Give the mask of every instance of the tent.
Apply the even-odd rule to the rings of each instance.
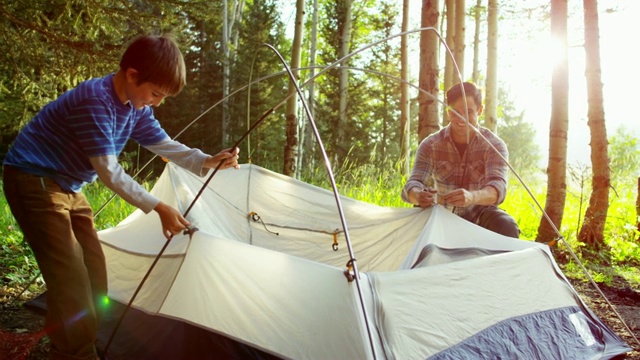
[[[357,201],[250,164],[243,164],[239,170],[219,171],[194,204],[188,218],[198,230],[174,237],[141,289],[109,348],[109,359],[226,359],[265,359],[607,359],[632,350],[588,309],[559,269],[546,245],[500,236],[468,222],[438,206],[430,209],[382,207]],[[99,343],[104,346],[119,312],[129,300],[166,241],[157,216],[136,211],[115,227],[99,232],[107,260],[110,297],[114,306],[112,317],[100,334]],[[185,212],[206,181],[169,163],[151,193]],[[359,273],[358,282],[351,278],[349,250],[336,199],[340,199],[348,235]]]

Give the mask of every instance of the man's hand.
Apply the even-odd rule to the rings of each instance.
[[[492,186],[487,186],[481,189],[472,191],[461,188],[451,191],[451,192],[441,196],[441,204],[454,206],[457,207],[465,207],[473,205],[495,205],[498,200],[498,191]]]
[[[457,207],[466,207],[474,204],[475,200],[475,194],[465,189],[460,188],[452,191],[442,196],[442,202],[446,205],[451,205]]]
[[[416,187],[411,189],[410,198],[411,202],[421,207],[429,207],[436,204],[438,202],[437,195],[437,191],[432,188],[424,188]]]
[[[209,156],[205,161],[204,166],[206,168],[216,168],[222,160],[224,162],[219,169],[225,169],[232,168],[239,169],[238,160],[239,149],[237,148],[232,149],[228,148],[221,151],[217,154],[213,156]]]
[[[165,203],[160,201],[154,209],[158,214],[162,223],[162,227],[163,235],[168,239],[186,229],[190,224],[182,215],[179,211]]]

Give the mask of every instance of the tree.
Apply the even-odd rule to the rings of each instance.
[[[410,161],[410,108],[409,87],[406,82],[401,85],[400,112],[400,128],[401,134],[400,149],[400,158],[401,170],[404,175],[408,177],[411,168]],[[408,44],[407,35],[402,37],[400,49],[401,53],[401,79],[409,83]],[[410,0],[403,0],[402,11],[402,19],[401,32],[408,32]]]
[[[236,20],[239,18],[243,7],[237,0],[233,0],[231,9],[229,9],[228,0],[223,0],[223,6],[222,37],[221,41],[223,57],[222,56],[223,72],[223,82],[222,86],[223,100],[222,125],[222,143],[224,147],[230,140],[229,127],[230,120],[228,98],[230,91],[230,80],[231,74],[230,70],[231,66],[233,53],[230,45],[233,43],[232,38],[234,38]]]
[[[384,46],[380,45],[365,52],[350,56],[346,65],[332,68],[317,79],[316,118],[320,134],[332,163],[340,165],[348,158],[352,164],[369,163],[383,135],[380,130],[384,131],[384,125],[380,127],[381,118],[373,114],[374,109],[372,105],[378,100],[374,94],[379,94],[381,82],[374,78],[368,77],[366,72],[353,71],[352,68],[373,69],[382,69],[377,66],[382,58],[386,58]],[[380,40],[387,31],[383,26],[390,15],[385,13],[383,18],[378,8],[384,8],[386,2],[377,2],[373,0],[355,2],[349,17],[352,21],[349,44],[349,51]],[[343,36],[346,18],[346,7],[343,2],[324,0],[322,6],[324,15],[321,20],[322,50],[318,54],[320,60],[328,65],[343,57]],[[347,99],[340,100],[344,92],[341,83],[343,71],[348,71]],[[395,75],[399,76],[398,62],[399,52],[388,63],[395,64]],[[345,122],[340,115],[340,108],[345,112]],[[396,85],[394,90],[395,96],[399,96],[399,89]],[[348,106],[344,107],[340,102],[347,100]],[[392,121],[397,121],[398,117],[397,113]],[[397,134],[397,125],[392,128]],[[384,71],[389,71],[385,66]]]
[[[368,76],[369,80],[365,84],[369,96],[363,109],[371,119],[370,124],[366,129],[368,136],[376,145],[373,149],[375,156],[374,161],[378,164],[386,164],[388,159],[397,160],[402,146],[402,129],[395,124],[402,124],[401,107],[402,87],[407,85],[385,76]],[[397,61],[401,56],[402,51],[395,41],[386,41],[377,45],[372,53],[367,67],[378,72],[392,76],[396,78],[401,78],[402,69],[398,69]],[[388,38],[396,32],[398,12],[396,4],[393,0],[376,1],[377,12],[385,15],[385,17],[372,17],[367,22],[371,31],[372,40],[379,38]],[[405,100],[406,111],[408,112],[409,102],[407,88]]]
[[[585,71],[588,100],[588,123],[591,135],[592,191],[587,209],[585,213],[583,224],[578,235],[578,239],[596,249],[602,248],[604,241],[604,231],[609,203],[609,188],[611,184],[608,151],[607,135],[603,103],[603,86],[601,78],[599,35],[599,24],[596,0],[584,0],[584,15],[586,67]]]
[[[292,176],[298,172],[296,167],[298,155],[298,128],[297,105],[298,98],[295,84],[292,82],[298,80],[299,68],[301,63],[302,43],[303,30],[304,26],[304,0],[296,0],[296,14],[294,36],[291,55],[291,62],[290,64],[295,80],[289,82],[289,90],[287,94],[289,98],[287,102],[286,115],[286,140],[284,150],[284,161],[282,173],[285,175]]]
[[[456,28],[455,13],[456,0],[445,0],[446,18],[446,43],[449,50],[444,53],[445,62],[443,82],[443,88],[448,89],[460,80],[453,80],[457,78],[457,72],[455,72],[454,62],[456,61],[455,56],[455,51],[454,36]],[[443,110],[443,119],[442,123],[445,127],[449,123],[448,112]]]
[[[435,132],[440,128],[438,119],[439,113],[439,104],[434,97],[437,97],[439,92],[438,79],[439,75],[438,54],[438,50],[440,43],[437,34],[433,31],[426,31],[421,33],[420,42],[420,74],[419,87],[433,96],[429,96],[420,91],[418,96],[419,110],[418,137],[418,142],[420,142],[429,135]],[[423,0],[421,21],[422,27],[430,27],[437,28],[439,13],[439,0]]]
[[[239,41],[232,69],[231,89],[238,89],[257,79],[282,72],[284,68],[275,54],[263,44],[271,44],[282,54],[291,53],[291,43],[286,39],[285,27],[281,20],[282,16],[279,10],[279,0],[253,0],[247,2],[242,22],[238,25]],[[232,121],[229,128],[230,134],[237,138],[246,132],[252,125],[285,97],[288,87],[289,77],[283,73],[279,76],[273,76],[254,84],[230,99],[230,109]],[[277,111],[270,114],[248,137],[242,145],[241,157],[247,156],[248,160],[275,171],[281,171],[283,166],[283,148],[286,140],[285,136],[286,122],[284,111]],[[209,121],[220,121],[219,115]]]
[[[345,138],[344,124],[348,121],[347,113],[349,82],[349,71],[347,68],[350,61],[345,61],[340,64],[339,79],[339,122],[337,128],[337,143],[341,145],[336,148],[335,159],[337,164],[339,159],[343,159],[346,157]],[[342,58],[349,54],[351,42],[352,14],[352,8],[353,0],[341,0],[337,2],[343,7],[342,15],[344,16],[340,33],[340,39],[339,58]]]
[[[524,121],[524,111],[518,111],[515,106],[512,100],[508,98],[508,91],[501,91],[499,94],[499,106],[497,131],[506,144],[509,152],[509,162],[514,169],[522,179],[532,178],[540,171],[539,164],[541,160],[540,150],[535,140],[536,131],[533,125]]]
[[[482,17],[482,0],[477,0],[475,5],[473,9],[474,21],[475,29],[474,29],[473,52],[473,59],[472,76],[471,78],[474,83],[478,84],[480,79],[479,62],[480,38],[481,25]]]
[[[485,91],[486,98],[485,103],[485,117],[484,126],[495,132],[497,131],[497,110],[498,106],[497,101],[498,97],[497,73],[498,51],[498,0],[488,0],[488,30],[487,53],[487,69]]]
[[[608,153],[610,156],[610,163],[612,187],[615,188],[623,184],[627,184],[635,181],[640,171],[640,140],[631,132],[626,127],[622,126],[615,131],[614,135],[610,137]]]
[[[454,44],[454,56],[462,79],[458,79],[462,82],[465,78],[465,53],[466,45],[465,47],[466,35],[466,4],[465,0],[455,0],[455,21]],[[460,81],[454,81],[455,84]],[[453,76],[457,76],[457,73]]]
[[[318,0],[312,0],[312,13],[310,27],[311,38],[309,48],[308,63],[310,68],[309,77],[311,80],[315,77],[315,70],[318,45]],[[303,121],[301,127],[301,134],[303,134],[299,142],[300,146],[298,162],[299,160],[298,168],[300,169],[305,158],[309,160],[312,168],[314,165],[314,147],[315,141],[312,129],[312,127],[308,125],[306,121]],[[315,80],[312,80],[308,87],[308,105],[310,111],[315,120],[315,98],[316,94],[315,87]]]
[[[551,34],[559,44],[558,49],[560,59],[553,69],[551,94],[552,102],[549,138],[549,153],[547,173],[547,180],[548,184],[545,211],[554,224],[549,223],[546,217],[542,217],[538,230],[536,241],[543,242],[551,241],[558,235],[553,229],[559,229],[561,225],[566,197],[567,144],[568,124],[568,93],[569,89],[568,80],[567,35],[567,0],[551,0]]]

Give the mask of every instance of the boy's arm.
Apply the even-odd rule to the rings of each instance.
[[[238,168],[237,162],[239,149],[224,149],[214,156],[208,155],[198,149],[190,148],[183,144],[168,138],[156,144],[144,146],[149,150],[200,176],[205,176],[210,168],[216,168],[223,159],[225,162],[221,169],[226,169],[231,167]]]
[[[156,207],[160,201],[152,195],[143,187],[127,174],[117,161],[117,158],[113,155],[104,155],[106,156],[91,157],[89,159],[99,178],[106,186],[129,203],[139,208],[147,214]]]
[[[149,193],[138,183],[129,176],[119,164],[114,154],[105,156],[93,157],[89,159],[100,179],[105,185],[129,203],[139,208],[146,213],[155,210],[159,215],[162,225],[163,235],[168,238],[172,235],[177,234],[186,228],[190,223],[174,208],[161,201]]]

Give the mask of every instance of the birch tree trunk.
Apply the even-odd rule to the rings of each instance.
[[[410,108],[409,89],[408,82],[410,81],[409,76],[408,47],[408,40],[405,34],[401,39],[401,46],[400,50],[401,62],[401,78],[404,82],[401,84],[400,105],[400,117],[401,133],[400,156],[401,170],[404,175],[409,176],[410,168]],[[409,12],[410,4],[409,0],[403,0],[401,33],[408,31],[409,21]]]
[[[588,101],[588,124],[590,129],[591,137],[592,186],[592,191],[582,226],[577,239],[597,249],[601,249],[604,245],[604,230],[609,204],[608,200],[610,183],[610,172],[608,152],[608,144],[603,103],[603,86],[601,78],[601,71],[599,37],[599,22],[597,6],[597,0],[584,0],[584,17],[585,41],[584,45],[586,57],[585,72]]]
[[[486,93],[484,126],[497,134],[498,85],[497,84],[498,38],[498,0],[488,0],[488,29],[487,52],[487,69],[485,85],[485,95]]]
[[[547,193],[545,211],[557,229],[561,226],[566,195],[567,145],[568,123],[568,93],[569,89],[568,80],[567,35],[567,0],[551,0],[551,34],[561,45],[558,50],[560,59],[553,69],[552,78],[552,103],[549,138],[549,155],[547,173]],[[536,241],[545,242],[553,240],[557,235],[545,217],[542,217],[538,230]]]
[[[480,79],[479,78],[479,56],[480,40],[481,20],[481,16],[482,0],[477,0],[474,10],[474,17],[475,27],[474,31],[473,54],[472,83],[478,84]]]
[[[349,70],[346,68],[350,65],[348,60],[340,64],[339,97],[339,118],[338,125],[336,130],[337,134],[336,144],[337,144],[336,150],[338,150],[335,155],[337,159],[343,160],[345,157],[348,150],[345,141],[344,126],[347,122],[348,85],[349,79]],[[352,19],[352,6],[353,0],[342,0],[345,8],[344,17],[345,15],[344,26],[341,33],[341,42],[339,58],[342,58],[349,54]]]
[[[294,83],[290,80],[289,84],[288,95],[291,95],[287,101],[286,108],[286,141],[284,151],[283,175],[292,176],[296,174],[298,153],[298,128],[297,105],[298,98],[295,94],[297,91]],[[301,47],[304,24],[304,0],[296,0],[296,12],[294,36],[292,47],[292,51],[290,67],[296,81],[298,81],[299,75],[299,71],[301,60]]]
[[[222,115],[222,147],[226,146],[230,141],[229,136],[229,125],[230,121],[229,110],[229,103],[228,96],[230,92],[230,80],[231,54],[229,45],[232,41],[232,37],[236,16],[239,16],[241,8],[237,0],[233,0],[233,5],[231,13],[233,15],[229,18],[229,8],[228,0],[223,0],[223,24],[222,28],[223,76],[223,83],[222,90],[223,94]],[[233,41],[237,42],[237,36],[235,36]]]
[[[420,64],[419,87],[430,93],[433,97],[437,97],[439,92],[438,79],[439,72],[438,57],[439,38],[434,31],[426,31],[421,33],[420,42]],[[439,129],[438,119],[439,113],[439,103],[434,98],[430,97],[422,92],[418,94],[419,112],[418,137],[418,142],[420,142],[426,137]],[[422,4],[421,27],[437,27],[439,15],[439,0],[423,0]]]
[[[304,160],[310,168],[315,168],[314,146],[315,140],[312,128],[306,121],[303,121],[301,125],[301,135],[298,159],[298,169],[300,169]],[[317,49],[318,17],[318,0],[313,0],[313,5],[311,27],[311,32],[309,56],[309,68],[310,66],[309,77],[312,78],[315,76],[316,57]],[[309,109],[313,117],[315,118],[315,82],[313,79],[308,87],[308,103]]]

